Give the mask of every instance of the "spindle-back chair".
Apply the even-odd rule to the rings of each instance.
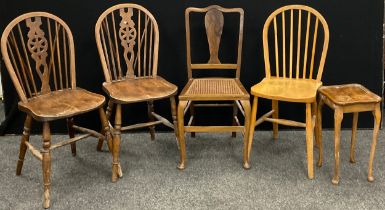
[[[315,124],[316,106],[316,96],[318,88],[322,85],[321,80],[327,52],[329,40],[329,29],[326,21],[320,13],[314,9],[310,7],[302,5],[289,5],[280,8],[273,12],[266,20],[263,30],[263,44],[264,50],[265,72],[266,76],[262,81],[251,88],[251,94],[254,96],[252,108],[248,150],[248,157],[251,151],[254,128],[264,121],[272,122],[274,138],[278,137],[278,124],[282,124],[287,126],[306,127],[306,133],[307,161],[309,179],[313,179],[314,175],[313,166],[313,132]],[[278,101],[302,103],[306,103],[306,123],[282,119],[278,119]],[[258,97],[260,97],[272,100],[272,110],[260,118],[256,121]],[[271,51],[270,45],[274,46]],[[318,62],[318,69],[315,63]],[[276,58],[271,61],[271,57]]]
[[[112,7],[103,12],[96,23],[95,32],[97,46],[105,78],[103,88],[110,98],[107,110],[107,118],[109,119],[113,106],[116,105],[115,122],[114,131],[115,129],[113,154],[115,167],[115,171],[113,174],[113,182],[122,175],[119,167],[119,160],[120,132],[145,127],[149,127],[152,141],[155,137],[155,125],[163,124],[173,129],[176,127],[176,110],[175,97],[178,88],[161,77],[157,75],[158,63],[159,37],[159,32],[158,25],[154,17],[148,10],[141,6],[136,4],[120,4]],[[136,102],[148,102],[148,114],[149,122],[121,127],[121,104],[137,103]],[[153,101],[166,98],[169,98],[171,103],[171,110],[174,123],[170,123],[166,118],[162,117],[154,112],[154,108]],[[100,141],[98,146],[99,150],[104,142]]]
[[[16,90],[20,98],[19,109],[27,114],[20,146],[19,159],[17,165],[16,175],[20,175],[27,148],[38,159],[42,161],[44,182],[44,208],[49,208],[50,202],[51,150],[66,145],[71,144],[72,155],[76,155],[76,141],[92,136],[102,139],[109,135],[109,126],[103,108],[105,101],[104,96],[89,92],[76,86],[74,42],[72,34],[67,24],[57,16],[44,12],[31,12],[15,18],[5,29],[1,38],[1,50],[6,66]],[[102,133],[75,125],[72,117],[98,109],[103,127]],[[50,122],[59,119],[67,119],[68,130],[70,139],[51,145]],[[32,119],[43,123],[43,147],[40,151],[32,145],[29,140]],[[86,133],[86,134],[75,137],[75,130]]]
[[[217,5],[213,5],[205,8],[198,8],[190,7],[186,9],[185,14],[187,56],[188,82],[179,96],[178,113],[178,125],[180,152],[180,162],[178,166],[179,169],[185,169],[185,163],[186,154],[185,143],[185,132],[190,132],[194,138],[196,132],[232,132],[234,137],[236,132],[244,132],[244,167],[249,169],[249,166],[246,154],[247,139],[250,109],[249,95],[239,80],[240,75],[242,51],[244,11],[240,8],[224,8]],[[205,14],[205,26],[209,49],[210,57],[207,63],[192,63],[191,56],[191,48],[190,17],[190,13]],[[236,63],[221,63],[219,56],[220,45],[224,26],[224,15],[229,13],[239,15],[239,28],[237,44],[237,56]],[[233,126],[194,126],[194,107],[208,107],[233,106]],[[210,78],[209,77],[193,78],[193,70],[231,70],[235,71],[235,78],[226,78],[222,77]],[[245,118],[245,126],[240,125],[237,115],[238,107]],[[198,101],[231,101],[231,104],[215,103],[208,103],[194,104]],[[190,119],[186,127],[184,124],[184,116],[190,107]]]

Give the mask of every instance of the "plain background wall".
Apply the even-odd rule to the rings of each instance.
[[[363,1],[359,0],[323,0],[315,1],[293,0],[232,0],[198,0],[146,0],[138,1],[128,1],[143,5],[154,15],[158,22],[160,31],[159,74],[182,89],[187,80],[184,20],[184,9],[190,6],[203,7],[214,4],[218,4],[225,7],[242,7],[245,11],[244,41],[241,76],[241,80],[247,90],[264,77],[264,70],[262,40],[262,30],[264,22],[271,12],[280,7],[287,4],[303,4],[311,6],[320,12],[325,18],[329,25],[330,31],[330,40],[323,78],[324,85],[348,83],[360,83],[381,96],[383,79],[382,50],[382,30],[384,2],[380,0]],[[69,0],[63,1],[41,0],[19,0],[15,1],[0,1],[0,32],[13,19],[22,13],[34,11],[46,11],[61,17],[70,27],[74,35],[76,52],[77,82],[80,87],[96,92],[102,93],[101,85],[104,79],[96,47],[94,35],[94,26],[99,15],[107,8],[118,3],[128,3],[127,1],[107,0]],[[198,118],[196,123],[211,124],[215,122],[231,123],[231,109],[208,109],[202,110],[197,110]],[[145,103],[125,106],[123,111],[124,119],[128,123],[145,121],[147,116]],[[7,72],[3,67],[2,75],[6,113],[8,113],[18,99]],[[305,112],[304,105],[281,103],[280,108],[280,116],[297,120],[304,120]],[[98,113],[94,112],[75,119],[79,124],[95,128],[99,127]],[[7,130],[8,133],[21,133],[25,116],[19,112],[12,119]],[[155,111],[170,118],[169,100],[155,102]],[[359,120],[359,128],[369,128],[373,126],[373,120],[371,114],[361,114]],[[332,112],[325,106],[324,111],[324,128],[333,128]],[[261,101],[259,108],[259,114],[269,111],[271,107],[270,101]],[[63,123],[58,123],[52,126],[53,132],[65,132],[66,128]],[[351,116],[346,115],[343,126],[350,127]],[[257,128],[261,129],[271,129],[271,124],[265,123]],[[32,127],[39,129],[40,125],[36,122]],[[157,130],[169,130],[159,126]],[[204,36],[201,41],[207,43]]]

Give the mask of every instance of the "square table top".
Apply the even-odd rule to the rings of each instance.
[[[342,84],[344,85],[323,86],[318,89],[319,93],[326,97],[335,104],[338,105],[348,105],[362,103],[378,103],[383,99],[369,90],[363,86],[359,84]]]

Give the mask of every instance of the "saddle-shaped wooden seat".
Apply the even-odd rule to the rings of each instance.
[[[317,89],[322,85],[321,81],[306,79],[296,80],[284,78],[270,77],[272,78],[265,78],[259,83],[253,86],[251,90],[252,95],[257,95],[261,97],[273,100],[279,100],[291,102],[311,102],[316,99]]]
[[[103,84],[103,88],[113,101],[121,103],[131,103],[152,100],[156,100],[164,98],[168,98],[173,95],[177,94],[177,86],[167,81],[158,75],[157,77],[128,79]]]
[[[105,99],[102,95],[96,94],[83,89],[78,88],[74,90],[70,89],[59,91],[52,92],[34,97],[30,99],[26,102],[19,102],[19,109],[23,111],[32,116],[35,120],[42,121],[50,121],[58,119],[63,119],[68,118],[97,109],[103,106]]]

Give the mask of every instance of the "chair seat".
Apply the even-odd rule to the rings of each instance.
[[[190,79],[179,96],[179,100],[205,100],[209,101],[222,100],[244,100],[249,99],[249,95],[246,90],[243,86],[238,79],[230,78],[204,78],[200,79]]]
[[[103,84],[103,88],[113,101],[119,103],[129,103],[145,101],[154,100],[165,98],[169,97],[177,93],[177,86],[167,81],[161,77],[157,76],[158,77],[127,79]]]
[[[318,88],[322,85],[322,82],[310,79],[298,79],[280,78],[273,77],[269,78],[265,78],[259,83],[255,85],[251,88],[251,94],[256,96],[274,100],[278,100],[292,102],[302,102],[304,103],[309,102],[313,102],[316,100],[316,96]]]
[[[102,107],[105,101],[105,97],[101,95],[90,92],[83,89],[78,88],[76,89],[70,89],[55,91],[45,94],[34,97],[29,99],[28,102],[19,102],[19,109],[23,111],[32,116],[35,120],[42,121],[49,121],[59,119],[68,118],[73,116],[91,111],[96,109]]]

